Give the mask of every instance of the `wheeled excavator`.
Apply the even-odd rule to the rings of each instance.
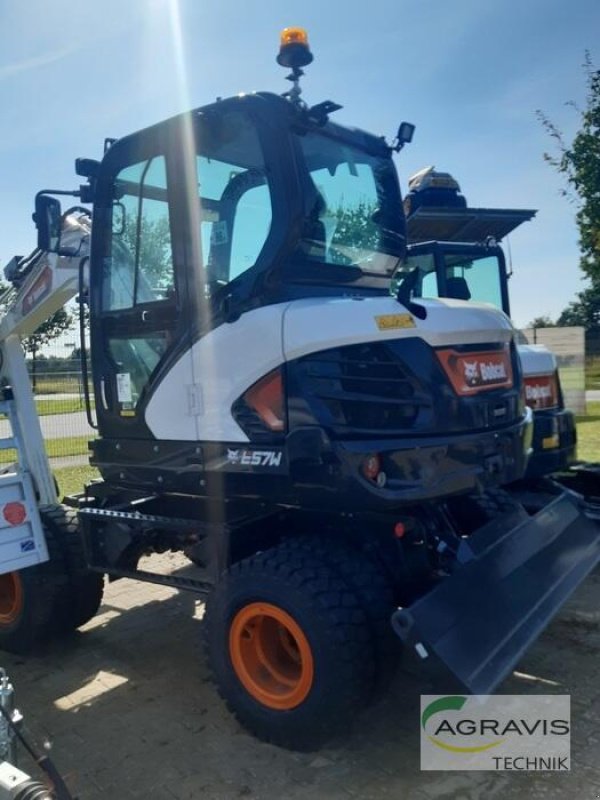
[[[29,258],[11,261],[12,297],[0,326],[5,413],[11,418],[20,464],[0,478],[0,647],[21,652],[85,624],[101,603],[103,576],[161,583],[205,597],[204,633],[208,659],[219,691],[238,720],[258,737],[294,749],[313,749],[344,728],[393,676],[401,653],[437,675],[441,688],[486,694],[495,688],[600,558],[600,531],[582,514],[576,494],[559,493],[534,516],[500,489],[525,474],[532,426],[512,324],[503,313],[483,305],[442,299],[406,298],[392,287],[392,277],[406,255],[406,225],[394,156],[410,138],[413,127],[404,122],[393,141],[334,121],[339,105],[329,100],[309,106],[301,95],[300,78],[312,58],[305,31],[293,28],[283,31],[278,62],[290,71],[291,88],[283,95],[259,91],[216,101],[121,138],[106,140],[103,158],[75,161],[84,185],[75,191],[39,191],[34,207],[39,246]],[[66,505],[57,501],[19,340],[75,295],[89,312],[90,336],[81,346],[84,369],[90,364],[88,410],[99,436],[90,443],[90,461],[102,476]],[[188,552],[194,563],[189,572],[166,575],[139,565],[141,557],[169,550]],[[62,211],[59,195],[73,195],[77,205]]]

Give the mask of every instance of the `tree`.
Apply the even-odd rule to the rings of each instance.
[[[525,327],[529,329],[545,328],[552,327],[556,327],[557,323],[552,320],[548,315],[543,315],[535,318]]]
[[[29,336],[22,339],[22,345],[25,351],[32,353],[61,335],[63,333],[71,329],[75,318],[64,308],[60,308],[50,317],[38,326],[34,333]],[[0,281],[0,312],[5,312],[14,298],[14,295],[8,295],[9,285]]]
[[[354,251],[360,252],[370,248],[377,249],[380,237],[380,230],[373,218],[375,207],[371,204],[362,201],[355,207],[346,208],[341,204],[334,212],[336,227],[332,242],[332,246],[339,244]]]
[[[538,117],[558,148],[558,155],[544,154],[544,159],[566,178],[567,188],[562,192],[577,205],[576,220],[579,232],[581,253],[580,267],[584,273],[600,291],[600,70],[595,68],[591,59],[590,53],[586,52],[584,66],[587,88],[585,106],[582,110],[573,102],[568,104],[578,112],[581,126],[570,144],[566,142],[561,132],[542,111],[537,112]]]
[[[58,337],[63,333],[71,329],[73,322],[73,318],[64,308],[60,308],[50,317],[41,324],[32,335],[23,338],[22,345],[25,351],[31,353],[32,357],[32,366],[31,377],[34,390],[36,389],[37,379],[37,361],[40,348]]]
[[[592,286],[577,294],[577,299],[569,304],[566,309],[562,312],[557,321],[558,326],[582,326],[588,331],[600,331],[600,287],[595,281]]]
[[[121,240],[128,254],[133,258],[139,246],[138,264],[142,265],[142,270],[145,281],[154,292],[162,292],[172,287],[173,275],[170,232],[168,216],[161,216],[154,220],[143,214],[139,231],[137,225],[137,218],[129,215],[126,221]]]
[[[329,218],[325,217],[326,226],[334,226],[327,258],[332,263],[343,265],[356,264],[368,271],[370,262],[377,260],[374,253],[395,253],[398,247],[398,236],[395,230],[390,230],[393,226],[386,226],[375,204],[362,200],[354,206],[346,207],[342,202]]]
[[[67,312],[65,308],[61,308],[39,326],[33,334],[23,339],[22,344],[25,351],[33,353],[59,336],[63,333],[71,329],[73,322],[73,317]]]

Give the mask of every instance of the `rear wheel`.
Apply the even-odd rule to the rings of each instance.
[[[103,590],[103,576],[90,571],[87,566],[75,511],[64,506],[42,506],[40,511],[49,557],[48,561],[19,571],[0,576],[0,648],[12,652],[26,654],[53,637],[60,636],[71,632],[85,623],[94,616],[101,602]]]
[[[45,526],[53,531],[64,558],[68,580],[70,601],[60,622],[61,631],[66,633],[79,628],[95,616],[102,601],[104,582],[103,575],[89,570],[86,558],[76,512],[71,508],[62,506],[45,506],[40,508],[40,513]]]
[[[374,661],[367,621],[355,594],[328,565],[311,554],[280,546],[234,564],[224,575],[207,600],[204,624],[209,661],[220,693],[237,719],[257,737],[288,748],[302,750],[315,749],[337,732],[346,729],[358,710],[364,706],[373,681]]]
[[[0,626],[5,626],[13,624],[17,619],[23,607],[23,586],[18,572],[12,572],[0,576]]]
[[[26,654],[61,631],[61,622],[69,605],[68,584],[65,562],[60,549],[51,531],[45,531],[47,545],[50,557],[49,561],[18,571],[11,572],[0,576],[0,649],[21,654]]]

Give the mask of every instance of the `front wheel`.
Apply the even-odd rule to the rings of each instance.
[[[220,693],[237,719],[257,737],[281,746],[304,751],[315,749],[336,733],[346,729],[357,712],[366,704],[373,681],[374,660],[367,620],[354,593],[329,566],[308,553],[277,547],[234,564],[224,575],[208,598],[204,622],[209,661]]]

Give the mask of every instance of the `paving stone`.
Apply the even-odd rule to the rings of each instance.
[[[41,655],[28,659],[3,654],[2,662],[16,687],[17,701],[38,741],[49,735],[53,742],[52,756],[81,800],[279,800],[399,800],[550,800],[571,797],[594,800],[600,796],[600,682],[598,671],[600,572],[596,572],[578,591],[565,610],[518,666],[520,675],[509,678],[502,690],[527,693],[571,693],[573,717],[572,770],[569,774],[499,773],[422,773],[419,768],[418,694],[432,691],[431,685],[414,674],[399,674],[386,697],[357,720],[352,731],[316,754],[294,754],[254,740],[231,718],[208,679],[208,669],[200,644],[202,604],[190,595],[174,593],[171,589],[124,580],[108,585],[100,615],[69,640],[48,646]],[[164,570],[182,564],[165,553]],[[20,767],[31,769],[23,756]]]

